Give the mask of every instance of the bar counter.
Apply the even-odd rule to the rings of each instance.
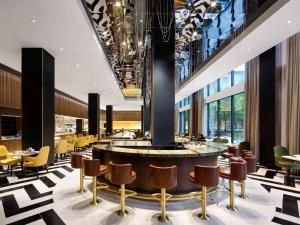
[[[169,166],[176,165],[178,172],[178,186],[167,191],[170,193],[180,195],[195,191],[199,191],[200,187],[189,182],[188,178],[190,172],[194,170],[194,166],[198,164],[205,165],[216,165],[218,156],[227,149],[227,145],[210,145],[193,150],[187,149],[175,149],[177,150],[166,149],[150,146],[143,146],[143,143],[139,142],[138,146],[132,146],[132,143],[123,142],[123,146],[116,146],[117,142],[112,146],[108,144],[101,144],[93,146],[93,158],[100,159],[101,164],[108,165],[110,161],[117,163],[131,163],[135,172],[137,173],[137,178],[135,182],[127,186],[127,188],[143,194],[149,194],[159,192],[159,190],[152,187],[149,182],[149,165],[162,166]],[[104,178],[108,181],[108,175]]]

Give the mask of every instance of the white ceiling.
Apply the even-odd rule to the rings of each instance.
[[[92,92],[101,94],[100,101],[101,109],[105,109],[105,105],[113,105],[115,110],[140,110],[141,101],[125,101],[123,96],[104,54],[97,40],[96,36],[81,4],[81,0],[0,0],[0,25],[1,29],[0,42],[0,62],[18,71],[21,71],[21,48],[26,47],[42,47],[55,57],[55,88],[86,102],[88,98],[88,93]],[[35,23],[31,22],[36,19]]]
[[[191,79],[178,90],[176,94],[176,102],[194,93],[223,75],[267,50],[285,40],[289,37],[299,32],[300,32],[300,15],[299,11],[300,7],[300,0],[278,0],[273,7],[268,10],[256,21],[243,32],[237,39],[233,41],[224,49],[209,63],[203,68]]]

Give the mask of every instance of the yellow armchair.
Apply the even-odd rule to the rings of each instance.
[[[23,166],[24,168],[29,167],[35,167],[36,169],[37,177],[39,176],[39,172],[38,167],[44,167],[47,171],[48,172],[47,166],[49,154],[50,148],[49,146],[43,146],[39,151],[38,155],[35,157],[25,157],[24,160]]]
[[[57,156],[57,160],[58,159],[60,155],[61,157],[61,154],[63,154],[67,153],[68,149],[68,141],[66,140],[60,140],[55,147],[55,150],[54,151]]]
[[[74,139],[69,140],[67,144],[67,152],[73,152],[75,148],[75,146],[76,138],[72,138]]]
[[[76,139],[75,146],[75,150],[84,148],[85,146],[89,145],[89,143],[86,137],[80,137]]]
[[[18,164],[21,161],[20,158],[16,158],[11,155],[9,155],[9,153],[6,147],[7,146],[1,145],[0,146],[0,165],[4,165],[8,166],[8,172],[9,170],[9,165],[10,167],[10,172],[12,176],[12,170],[13,166]]]

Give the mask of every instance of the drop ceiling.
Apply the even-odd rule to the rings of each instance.
[[[86,102],[88,98],[88,93],[97,93],[101,94],[100,101],[101,108],[104,109],[106,105],[113,105],[115,110],[140,110],[141,100],[125,100],[114,75],[85,12],[80,0],[28,0],[24,1],[16,0],[0,0],[0,25],[1,29],[0,42],[0,62],[18,71],[21,71],[21,48],[26,47],[42,47],[55,57],[55,88]]]

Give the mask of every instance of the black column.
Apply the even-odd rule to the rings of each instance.
[[[48,163],[54,162],[54,144],[55,122],[54,110],[55,92],[54,86],[55,74],[55,58],[42,48],[23,48],[22,51],[22,148],[25,149],[32,147],[37,150],[44,146],[50,146],[50,151]]]
[[[274,166],[274,157],[273,148],[275,145],[275,84],[276,52],[276,48],[274,47],[269,50],[261,54],[259,58],[260,67],[259,94],[259,117],[260,143],[260,164],[270,166]]]
[[[141,131],[144,135],[144,120],[143,122],[144,118],[143,120],[143,114],[144,108],[143,110],[144,106],[142,104],[141,109]]]
[[[100,98],[99,94],[95,93],[89,93],[88,98],[88,133],[91,135],[99,134],[100,118],[100,112],[99,114],[100,108]]]
[[[83,130],[83,119],[76,119],[76,134],[81,134]]]
[[[152,36],[153,59],[152,72],[152,87],[151,110],[151,127],[152,145],[169,145],[174,143],[174,121],[175,99],[175,34],[174,11],[172,14],[172,8],[174,5],[174,0],[165,0],[163,5],[157,1],[153,6],[151,14],[153,13],[151,30]],[[163,38],[160,22],[172,21],[172,24],[162,24],[166,27],[170,27],[170,37],[166,31],[166,36]],[[157,9],[156,4],[160,4],[159,11],[157,14]],[[169,1],[167,5],[166,1]],[[169,6],[169,8],[163,8]]]
[[[111,105],[107,105],[106,108],[106,135],[108,136],[113,134],[113,106]]]
[[[144,99],[143,114],[142,112],[143,116],[143,133],[144,135],[147,130],[149,132],[150,131],[151,121],[151,112],[150,107],[147,107],[145,103],[145,101]]]

